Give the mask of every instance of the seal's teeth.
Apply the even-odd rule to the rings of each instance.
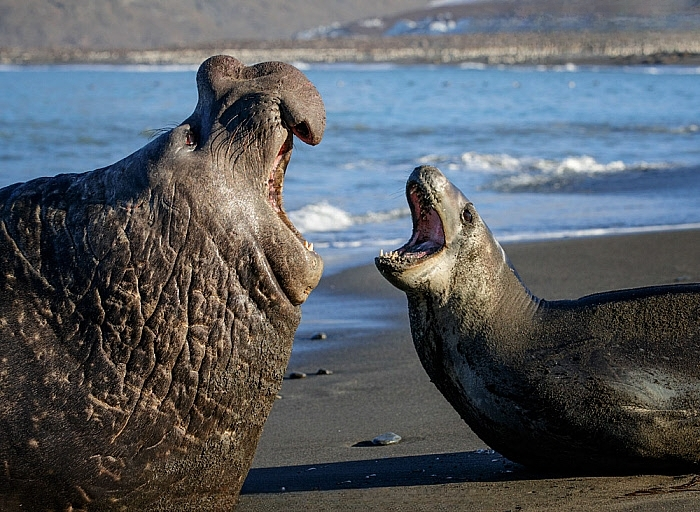
[[[313,243],[309,243],[309,242],[305,240],[304,242],[304,246],[308,251],[313,252],[314,248]]]
[[[390,251],[386,252],[382,249],[380,249],[380,257],[390,261],[397,261],[401,259],[402,258],[399,252],[397,251]]]

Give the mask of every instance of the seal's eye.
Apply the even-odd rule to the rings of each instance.
[[[467,207],[462,211],[461,216],[463,223],[467,224],[471,224],[473,221],[473,216],[468,207]]]
[[[185,135],[185,144],[189,147],[193,147],[197,145],[197,139],[196,135],[192,129],[188,129]]]

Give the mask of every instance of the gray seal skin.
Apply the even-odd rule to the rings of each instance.
[[[575,300],[547,301],[531,295],[471,203],[436,168],[419,166],[407,181],[407,195],[413,218],[413,235],[402,248],[376,258],[376,265],[384,277],[407,294],[412,335],[419,358],[432,381],[477,435],[491,447],[513,461],[541,470],[578,474],[697,471],[700,458],[700,284],[661,286],[599,293]]]
[[[232,57],[214,56],[202,64],[197,73],[198,102],[192,116],[123,160],[92,172],[38,179],[0,189],[0,412],[1,508],[31,510],[231,510],[250,466],[262,428],[282,381],[301,314],[300,305],[321,278],[322,261],[287,218],[282,207],[282,183],[292,150],[293,134],[309,145],[320,142],[325,126],[325,112],[320,95],[304,75],[292,66],[275,62],[246,67]]]

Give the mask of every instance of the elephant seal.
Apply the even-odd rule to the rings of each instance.
[[[535,297],[527,289],[472,204],[435,167],[417,167],[407,181],[407,196],[413,219],[413,237],[400,249],[377,257],[376,264],[383,277],[407,294],[412,335],[419,358],[432,381],[477,435],[491,447],[513,461],[542,470],[564,473],[697,472],[700,459],[700,284],[662,286],[600,293],[573,300],[548,301]]]
[[[283,178],[292,152],[293,135],[312,146],[320,142],[326,124],[322,97],[304,75],[292,66],[275,62],[246,67],[230,56],[215,56],[205,61],[197,71],[198,101],[192,116],[116,164],[89,172],[38,179],[0,189],[0,461],[0,502],[32,510],[231,510],[251,463],[262,428],[283,379],[303,301],[320,280],[323,262],[286,217],[282,203]]]

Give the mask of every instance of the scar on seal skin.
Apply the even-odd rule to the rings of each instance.
[[[527,290],[474,207],[436,168],[426,166],[415,169],[408,180],[406,190],[413,220],[413,236],[402,248],[376,258],[376,265],[386,279],[407,294],[412,337],[421,362],[433,382],[470,427],[488,445],[515,462],[544,470],[570,473],[697,472],[700,459],[700,284],[661,286],[599,293],[574,300],[548,301],[535,297]]]
[[[198,102],[191,117],[118,163],[91,172],[38,179],[0,189],[0,433],[0,501],[33,510],[228,510],[234,505],[250,465],[263,426],[281,384],[300,317],[300,306],[321,278],[322,261],[287,218],[282,205],[283,180],[292,151],[294,135],[307,144],[319,144],[325,127],[325,110],[319,93],[303,74],[288,64],[270,62],[247,67],[232,57],[216,56],[204,61],[197,74]]]

